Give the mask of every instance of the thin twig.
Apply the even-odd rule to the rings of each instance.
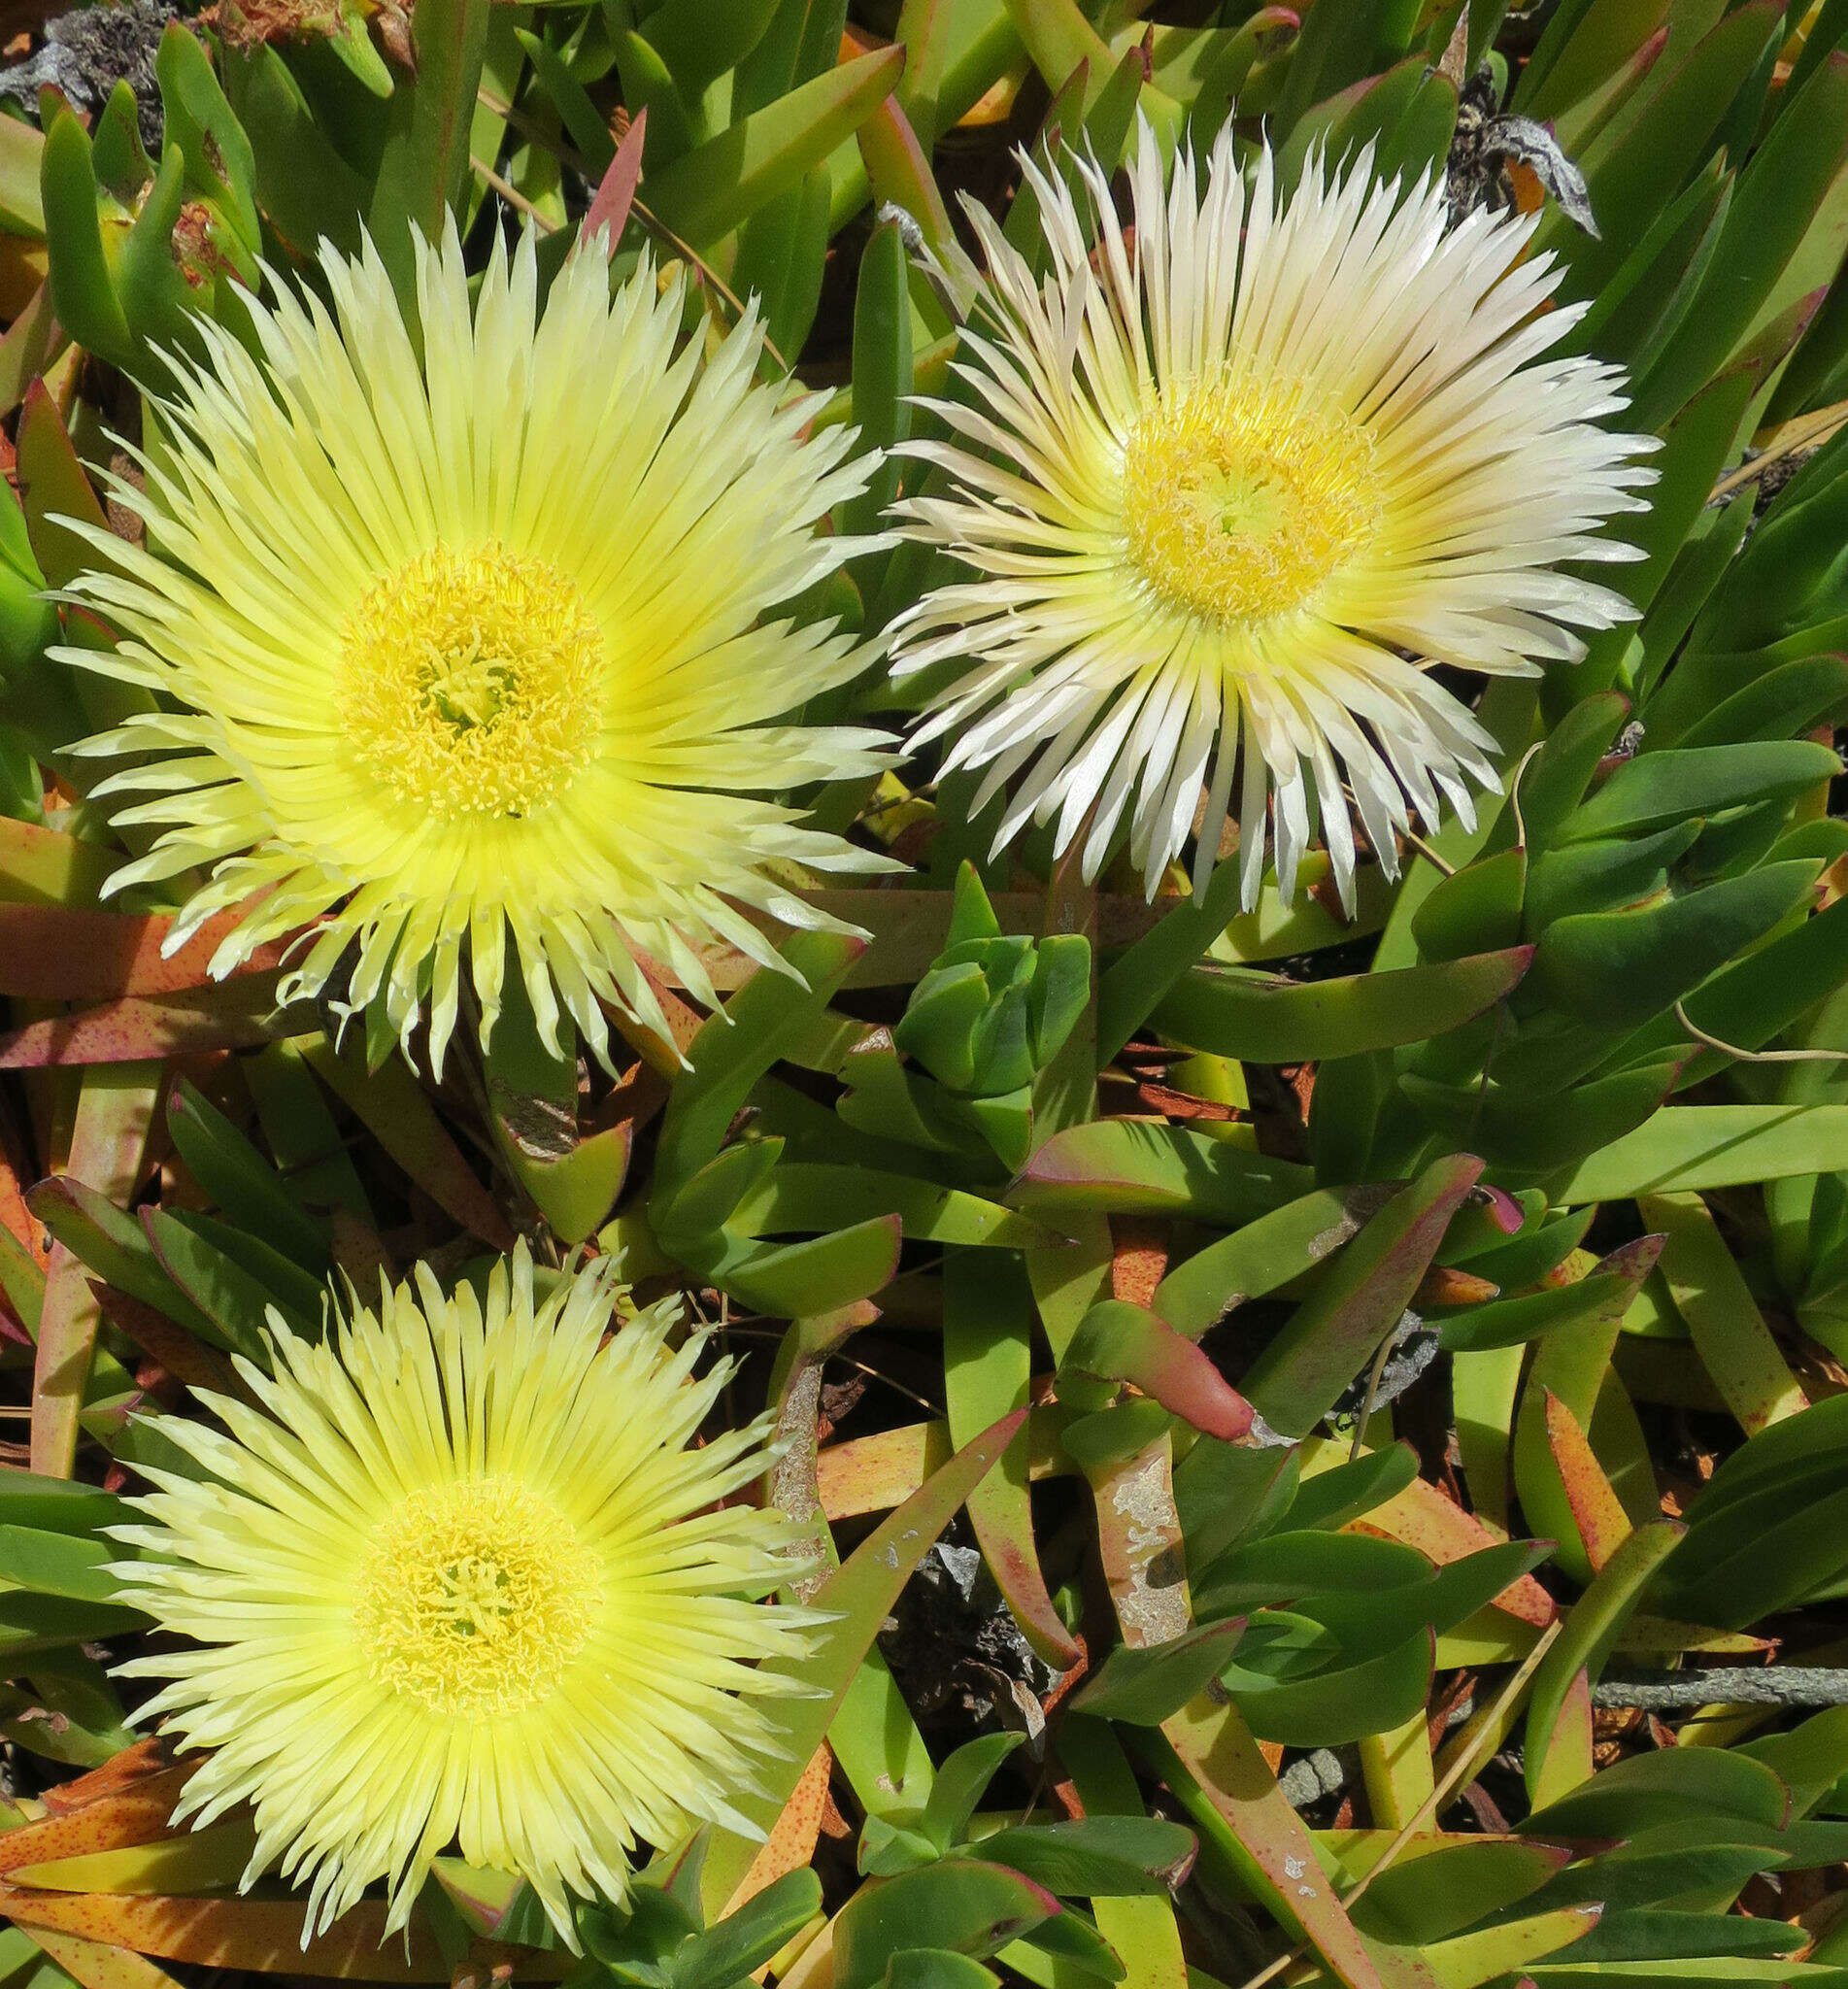
[[[860,1373],[904,1396],[935,1417],[944,1416],[944,1408],[893,1377],[851,1356],[837,1352],[830,1352],[825,1359],[841,1362]]]
[[[1407,844],[1447,877],[1456,875],[1455,866],[1450,863],[1409,826],[1405,825],[1400,826],[1397,832]],[[1352,804],[1360,805],[1350,784],[1342,782],[1340,791]]]
[[[473,170],[497,195],[529,218],[542,232],[548,235],[558,232],[560,224],[544,214],[524,195],[478,156],[471,154],[470,163]]]
[[[1745,485],[1763,476],[1766,470],[1801,450],[1821,447],[1848,424],[1848,402],[1840,402],[1780,424],[1771,442],[1754,458],[1716,482],[1708,500],[1709,504],[1722,500]]]
[[[942,1405],[935,1403],[890,1375],[850,1355],[837,1351],[829,1351],[823,1360],[838,1362],[902,1395],[936,1417],[942,1417],[946,1413]],[[758,1338],[779,1340],[784,1336],[778,1329],[757,1327],[731,1321],[728,1329],[731,1332]]]
[[[1526,1689],[1544,1657],[1563,1628],[1563,1617],[1557,1617],[1541,1635],[1530,1652],[1486,1710],[1474,1715],[1460,1738],[1450,1768],[1385,1849],[1380,1859],[1343,1899],[1343,1907],[1350,1906],[1367,1890],[1375,1877],[1388,1869],[1411,1839],[1440,1814],[1458,1789],[1473,1777],[1486,1751],[1496,1745],[1502,1720]]]
[[[638,197],[632,197],[630,212],[639,223],[698,273],[702,283],[716,292],[729,308],[735,322],[743,318],[747,307],[714,267],[662,220]],[[579,153],[539,132],[530,119],[504,99],[485,88],[478,88],[477,101],[533,144],[541,147],[594,185],[599,176]],[[547,233],[556,232],[559,224],[543,216],[499,175],[478,157],[471,155],[471,165],[489,186],[521,212],[528,213]],[[793,375],[793,368],[764,329],[763,348],[784,375]]]
[[[1701,1044],[1738,1060],[1749,1063],[1828,1062],[1848,1062],[1848,1052],[1820,1048],[1803,1048],[1764,1051],[1751,1051],[1729,1043],[1703,1030],[1689,1018],[1683,1000],[1677,999],[1673,1005],[1673,1012],[1684,1030]]]
[[[1344,1909],[1353,1905],[1415,1837],[1434,1819],[1480,1764],[1483,1740],[1493,1747],[1501,1721],[1530,1680],[1545,1654],[1563,1628],[1563,1619],[1555,1619],[1490,1706],[1472,1716],[1449,1770],[1390,1842],[1380,1858],[1340,1902]],[[1284,1952],[1243,1983],[1240,1989],[1261,1989],[1309,1952],[1307,1942]]]
[[[1260,1989],[1282,1973],[1287,1969],[1307,1956],[1309,1950],[1306,1943],[1287,1950],[1278,1956],[1262,1970],[1252,1975],[1241,1985],[1239,1989]]]
[[[538,122],[509,101],[484,85],[477,89],[477,99],[481,106],[501,118],[527,141],[594,185],[598,177],[580,152],[552,134],[545,132]]]
[[[1559,1616],[1545,1628],[1519,1669],[1486,1707],[1476,1707],[1440,1751],[1434,1765],[1439,1770],[1435,1790],[1389,1848],[1389,1857],[1395,1854],[1423,1823],[1439,1814],[1458,1788],[1464,1786],[1498,1744],[1517,1702],[1543,1658],[1563,1628],[1564,1616]]]
[[[1399,832],[1405,842],[1442,873],[1446,878],[1456,876],[1456,867],[1436,852],[1433,848],[1407,826],[1402,827]]]
[[[721,1356],[728,1359],[731,1354],[731,1331],[733,1323],[729,1311],[729,1294],[722,1290],[720,1294],[720,1318],[718,1324],[718,1333]],[[727,1373],[723,1395],[723,1410],[727,1428],[736,1429],[739,1425],[736,1404],[736,1368]]]
[[[1525,849],[1527,837],[1525,819],[1521,808],[1519,794],[1520,783],[1529,765],[1541,749],[1544,741],[1536,741],[1528,748],[1516,767],[1509,785],[1509,798],[1515,824],[1515,848]]]
[[[1357,1416],[1349,1463],[1357,1462],[1361,1454],[1366,1428],[1374,1409],[1375,1401],[1388,1361],[1397,1338],[1396,1324],[1386,1335],[1370,1366],[1364,1396]]]

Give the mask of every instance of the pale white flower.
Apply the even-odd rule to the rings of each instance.
[[[1354,905],[1353,807],[1389,875],[1411,810],[1434,826],[1444,802],[1471,822],[1470,781],[1495,788],[1495,741],[1428,665],[1518,676],[1584,653],[1571,628],[1605,629],[1634,612],[1621,595],[1562,566],[1641,556],[1600,529],[1614,514],[1642,509],[1652,440],[1596,425],[1626,406],[1620,369],[1583,357],[1550,355],[1582,308],[1544,309],[1560,278],[1549,256],[1520,261],[1534,221],[1478,211],[1448,232],[1442,182],[1374,184],[1368,154],[1341,173],[1313,158],[1287,200],[1263,149],[1248,185],[1223,133],[1197,190],[1194,158],[1183,152],[1166,191],[1159,143],[1145,124],[1130,168],[1133,231],[1119,225],[1106,178],[1093,161],[1077,161],[1088,216],[1063,183],[1027,161],[1049,250],[1043,284],[985,212],[970,206],[988,273],[964,344],[962,403],[930,402],[953,434],[909,448],[948,480],[900,505],[913,536],[952,552],[973,575],[933,590],[898,622],[893,668],[902,675],[968,662],[927,700],[913,742],[947,741],[944,769],[986,769],[976,806],[1011,789],[995,847],[1055,817],[1061,853],[1090,817],[1082,867],[1094,877],[1126,815],[1129,852],[1152,892],[1198,824],[1193,889],[1205,884],[1238,779],[1242,897],[1256,900],[1270,833],[1285,896],[1319,825],[1344,902]]]

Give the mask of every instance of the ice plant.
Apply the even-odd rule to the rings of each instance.
[[[129,1662],[124,1671],[170,1680],[143,1711],[186,1745],[214,1750],[187,1784],[179,1814],[204,1824],[243,1801],[253,1804],[258,1838],[244,1882],[273,1866],[311,1888],[310,1927],[331,1922],[375,1879],[389,1880],[391,1926],[402,1925],[432,1860],[454,1843],[468,1863],[522,1874],[563,1931],[570,1927],[567,1894],[622,1896],[634,1844],[670,1844],[704,1818],[748,1831],[732,1805],[771,1739],[763,1700],[791,1687],[757,1662],[800,1651],[812,1613],[754,1600],[800,1570],[783,1514],[721,1501],[766,1467],[761,1422],[689,1447],[730,1372],[722,1360],[694,1378],[700,1341],[671,1347],[672,1303],[621,1322],[611,1259],[566,1276],[541,1300],[524,1246],[488,1277],[485,1302],[465,1284],[447,1298],[425,1266],[372,1311],[355,1304],[322,1343],[296,1336],[272,1314],[274,1375],[238,1364],[254,1402],[207,1398],[228,1433],[175,1417],[169,1433],[205,1470],[201,1479],[151,1471],[159,1489],[136,1501],[148,1523],[119,1530],[141,1557],[115,1565],[124,1598],[184,1642]]]
[[[1517,262],[1534,223],[1478,211],[1448,233],[1442,182],[1374,184],[1365,156],[1343,175],[1313,160],[1287,201],[1261,150],[1248,189],[1226,129],[1206,165],[1204,190],[1185,151],[1165,193],[1158,141],[1145,125],[1130,169],[1134,233],[1119,226],[1107,181],[1092,160],[1073,161],[1092,211],[1089,227],[1068,185],[1027,161],[1050,267],[1043,286],[984,210],[969,208],[988,263],[960,367],[972,392],[937,408],[953,437],[910,447],[947,480],[904,504],[913,535],[954,553],[974,577],[936,589],[902,619],[894,667],[902,674],[965,662],[929,699],[913,740],[946,739],[945,769],[986,769],[976,806],[1013,784],[995,845],[1055,817],[1061,853],[1090,819],[1082,864],[1094,877],[1127,811],[1129,851],[1152,892],[1196,827],[1195,890],[1214,864],[1238,765],[1241,887],[1248,906],[1262,881],[1271,799],[1277,874],[1286,896],[1319,820],[1342,896],[1352,906],[1356,853],[1349,800],[1390,874],[1410,805],[1434,824],[1443,798],[1470,819],[1469,780],[1495,785],[1494,740],[1428,665],[1517,675],[1583,652],[1568,627],[1604,628],[1630,612],[1622,597],[1561,564],[1639,556],[1600,529],[1651,477],[1635,460],[1653,442],[1596,425],[1625,406],[1617,369],[1583,357],[1546,356],[1581,313],[1542,309],[1558,281],[1548,257]]]
[[[683,286],[643,268],[611,298],[607,267],[592,253],[568,259],[539,310],[533,236],[492,253],[476,301],[453,228],[441,248],[419,243],[420,335],[414,341],[376,252],[322,259],[335,313],[279,282],[253,312],[264,363],[202,320],[206,363],[179,370],[161,443],[143,457],[148,489],[117,491],[148,523],[147,549],[92,532],[101,559],[71,590],[123,631],[116,653],[69,652],[171,699],[81,749],[137,758],[96,792],[149,795],[115,817],[164,830],[112,886],[209,872],[174,922],[173,946],[216,913],[247,908],[212,962],[225,973],[260,943],[319,922],[283,988],[284,1000],[319,992],[353,1009],[377,1001],[407,1043],[428,997],[432,1062],[440,1068],[470,978],[487,1036],[498,1011],[508,936],[549,1042],[564,1010],[594,1049],[608,1041],[602,1001],[659,1019],[637,950],[705,996],[698,948],[722,939],[761,961],[776,956],[750,910],[800,925],[827,924],[765,866],[866,867],[867,858],[761,795],[871,768],[876,733],[774,722],[864,665],[850,636],[774,613],[852,556],[857,542],[814,529],[869,473],[838,430],[803,441],[806,402],[754,382],[762,331],[749,317],[703,364],[698,340],[682,343]]]

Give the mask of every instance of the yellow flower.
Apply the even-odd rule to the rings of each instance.
[[[237,1803],[253,1804],[258,1839],[244,1883],[274,1865],[311,1889],[310,1927],[327,1925],[381,1877],[390,1881],[392,1927],[402,1925],[433,1859],[454,1843],[466,1862],[522,1875],[568,1937],[568,1893],[622,1897],[634,1844],[669,1845],[705,1819],[750,1833],[733,1805],[774,1739],[762,1699],[794,1689],[757,1661],[800,1653],[813,1612],[753,1601],[802,1570],[790,1523],[776,1510],[718,1504],[767,1467],[763,1422],[689,1446],[732,1366],[722,1360],[693,1379],[700,1340],[671,1349],[672,1303],[620,1323],[614,1260],[597,1260],[538,1301],[524,1246],[489,1275],[485,1305],[467,1285],[446,1298],[427,1268],[315,1343],[292,1334],[273,1313],[274,1376],[238,1363],[257,1405],[208,1397],[229,1434],[185,1418],[162,1426],[206,1470],[202,1479],[150,1472],[160,1489],[136,1502],[151,1524],[119,1530],[142,1558],[114,1565],[123,1597],[187,1644],[130,1661],[123,1671],[171,1680],[144,1710],[189,1746],[215,1750],[187,1784],[179,1815],[204,1825]]]
[[[172,927],[176,947],[207,918],[261,893],[212,962],[226,973],[262,942],[321,920],[320,931],[283,987],[285,1000],[322,989],[353,1009],[377,1001],[407,1044],[428,997],[432,1062],[440,1069],[469,974],[487,1032],[498,1010],[508,936],[549,1043],[564,1011],[599,1055],[607,1044],[604,1001],[657,1024],[660,1012],[633,950],[710,997],[695,949],[721,939],[768,963],[778,957],[747,907],[797,926],[832,925],[773,875],[779,862],[853,871],[878,862],[759,795],[876,769],[878,733],[771,722],[865,666],[851,636],[774,615],[862,547],[815,528],[869,473],[839,429],[801,440],[810,406],[753,381],[763,335],[749,318],[703,365],[697,342],[680,342],[684,287],[642,268],[611,300],[606,265],[592,253],[568,259],[540,309],[532,234],[490,259],[476,304],[453,227],[440,250],[419,244],[420,346],[407,326],[377,253],[322,259],[335,313],[284,287],[252,307],[265,363],[205,321],[206,364],[185,370],[146,460],[147,491],[117,490],[148,522],[149,551],[92,532],[107,558],[71,590],[124,631],[117,654],[66,652],[172,700],[80,749],[137,758],[96,791],[150,795],[114,818],[163,829],[151,852],[116,872],[114,887],[209,871]]]
[[[1159,145],[1145,124],[1130,171],[1134,234],[1125,235],[1095,161],[1077,161],[1093,211],[1089,228],[1068,186],[1029,163],[1050,262],[1043,287],[984,211],[970,209],[988,265],[960,373],[972,391],[939,410],[953,439],[911,446],[946,482],[904,505],[912,536],[955,554],[975,575],[930,593],[896,624],[895,671],[968,663],[929,696],[913,743],[946,738],[945,769],[986,768],[977,808],[1016,781],[995,844],[1055,817],[1060,853],[1092,816],[1082,866],[1094,877],[1127,813],[1129,852],[1151,890],[1198,826],[1193,888],[1212,870],[1240,759],[1241,892],[1250,906],[1262,880],[1272,800],[1277,876],[1287,897],[1318,819],[1344,900],[1353,907],[1356,853],[1347,792],[1389,876],[1410,805],[1434,826],[1442,799],[1472,820],[1468,781],[1496,786],[1491,735],[1427,670],[1433,661],[1512,676],[1584,653],[1565,625],[1602,629],[1633,613],[1624,598],[1560,564],[1641,556],[1600,528],[1653,478],[1633,460],[1655,442],[1596,425],[1625,406],[1618,370],[1583,357],[1545,356],[1582,312],[1541,309],[1559,279],[1545,256],[1515,266],[1535,222],[1477,212],[1448,232],[1442,183],[1373,185],[1366,155],[1342,178],[1314,160],[1286,203],[1262,149],[1249,189],[1224,134],[1196,192],[1194,159],[1183,152],[1165,195]]]

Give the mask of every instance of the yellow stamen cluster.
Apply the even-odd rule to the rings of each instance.
[[[1337,566],[1362,544],[1380,515],[1370,436],[1339,409],[1318,404],[1294,384],[1274,379],[1246,379],[1190,388],[1162,398],[1131,430],[1124,455],[1124,516],[1129,555],[1151,586],[1175,604],[1228,622],[1283,614],[1303,604]]]
[[[489,1477],[425,1487],[409,1496],[376,1531],[359,1571],[353,1621],[374,1682],[409,1696],[438,1715],[466,1718],[498,1717],[519,1712],[549,1695],[588,1636],[599,1593],[596,1560],[554,1507],[512,1477]]]
[[[437,543],[368,592],[342,626],[341,718],[347,743],[364,768],[442,820],[529,815],[562,793],[594,754],[599,729],[603,642],[572,580],[543,560],[519,556],[492,541],[463,550]]]

